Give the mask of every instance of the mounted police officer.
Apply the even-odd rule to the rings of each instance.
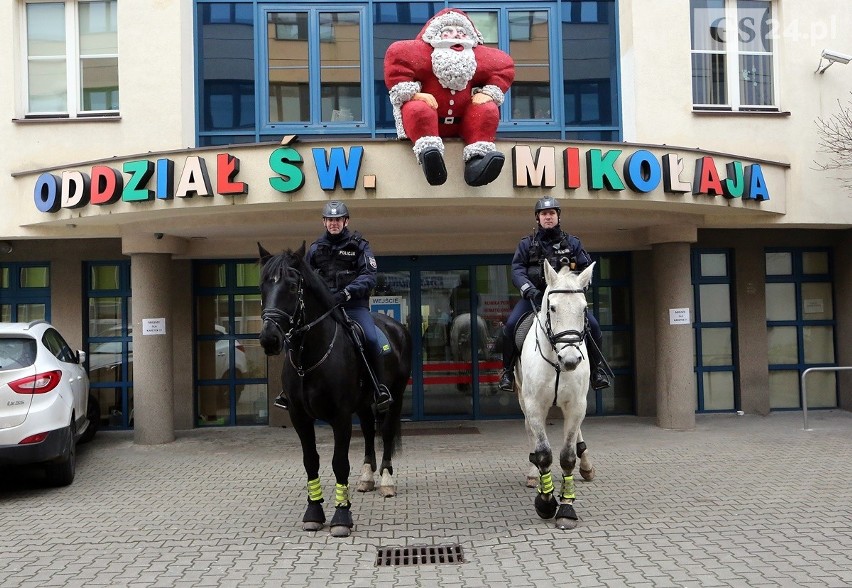
[[[584,249],[579,239],[562,231],[559,224],[561,209],[557,199],[550,197],[538,199],[535,208],[535,215],[538,227],[535,232],[520,241],[512,260],[512,281],[523,297],[514,307],[502,330],[503,372],[498,387],[505,391],[512,391],[514,383],[514,363],[517,357],[514,335],[518,322],[528,311],[540,309],[546,284],[544,276],[543,265],[545,258],[557,272],[566,265],[575,271],[581,271],[592,263],[592,259]],[[594,341],[587,347],[591,364],[591,384],[596,391],[610,386],[601,351],[602,336],[599,324],[591,311],[587,310],[589,327]]]
[[[357,232],[351,232],[348,227],[350,215],[347,205],[340,201],[329,201],[324,205],[322,222],[326,230],[310,247],[306,255],[307,264],[318,273],[333,294],[334,302],[343,309],[348,317],[359,324],[365,336],[364,354],[368,369],[372,371],[371,384],[374,389],[376,407],[379,412],[388,410],[392,399],[387,387],[382,383],[384,368],[375,323],[369,311],[369,298],[371,291],[376,285],[377,264],[367,240]],[[276,399],[275,403],[281,407],[281,402]]]

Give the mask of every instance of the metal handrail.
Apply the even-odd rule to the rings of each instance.
[[[805,383],[805,378],[808,373],[816,371],[839,371],[852,370],[852,366],[834,367],[814,367],[805,369],[801,376],[802,399],[804,426],[804,430],[809,432],[807,417],[807,391]]]

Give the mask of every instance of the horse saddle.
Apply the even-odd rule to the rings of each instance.
[[[383,330],[377,325],[375,326],[381,355],[388,355],[391,351],[391,347],[389,339]],[[351,323],[355,335],[359,340],[363,347],[366,343],[366,338],[363,329],[359,323],[353,320]]]
[[[518,351],[520,351],[526,337],[532,326],[536,314],[532,311],[529,311],[521,317],[517,324],[514,335],[514,343]]]

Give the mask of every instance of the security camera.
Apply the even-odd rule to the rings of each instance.
[[[835,51],[826,49],[822,51],[821,57],[822,57],[831,62],[836,62],[842,64],[847,64],[852,60],[852,56]]]
[[[164,234],[164,233],[157,232],[159,233],[155,233],[155,237],[157,240],[161,240],[163,238]]]

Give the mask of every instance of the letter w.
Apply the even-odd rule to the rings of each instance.
[[[346,151],[341,147],[330,148],[327,160],[325,150],[321,148],[313,148],[312,152],[321,188],[328,191],[335,189],[338,182],[344,190],[355,190],[360,167],[363,159],[364,148],[360,146],[351,147],[349,160],[347,164]]]

